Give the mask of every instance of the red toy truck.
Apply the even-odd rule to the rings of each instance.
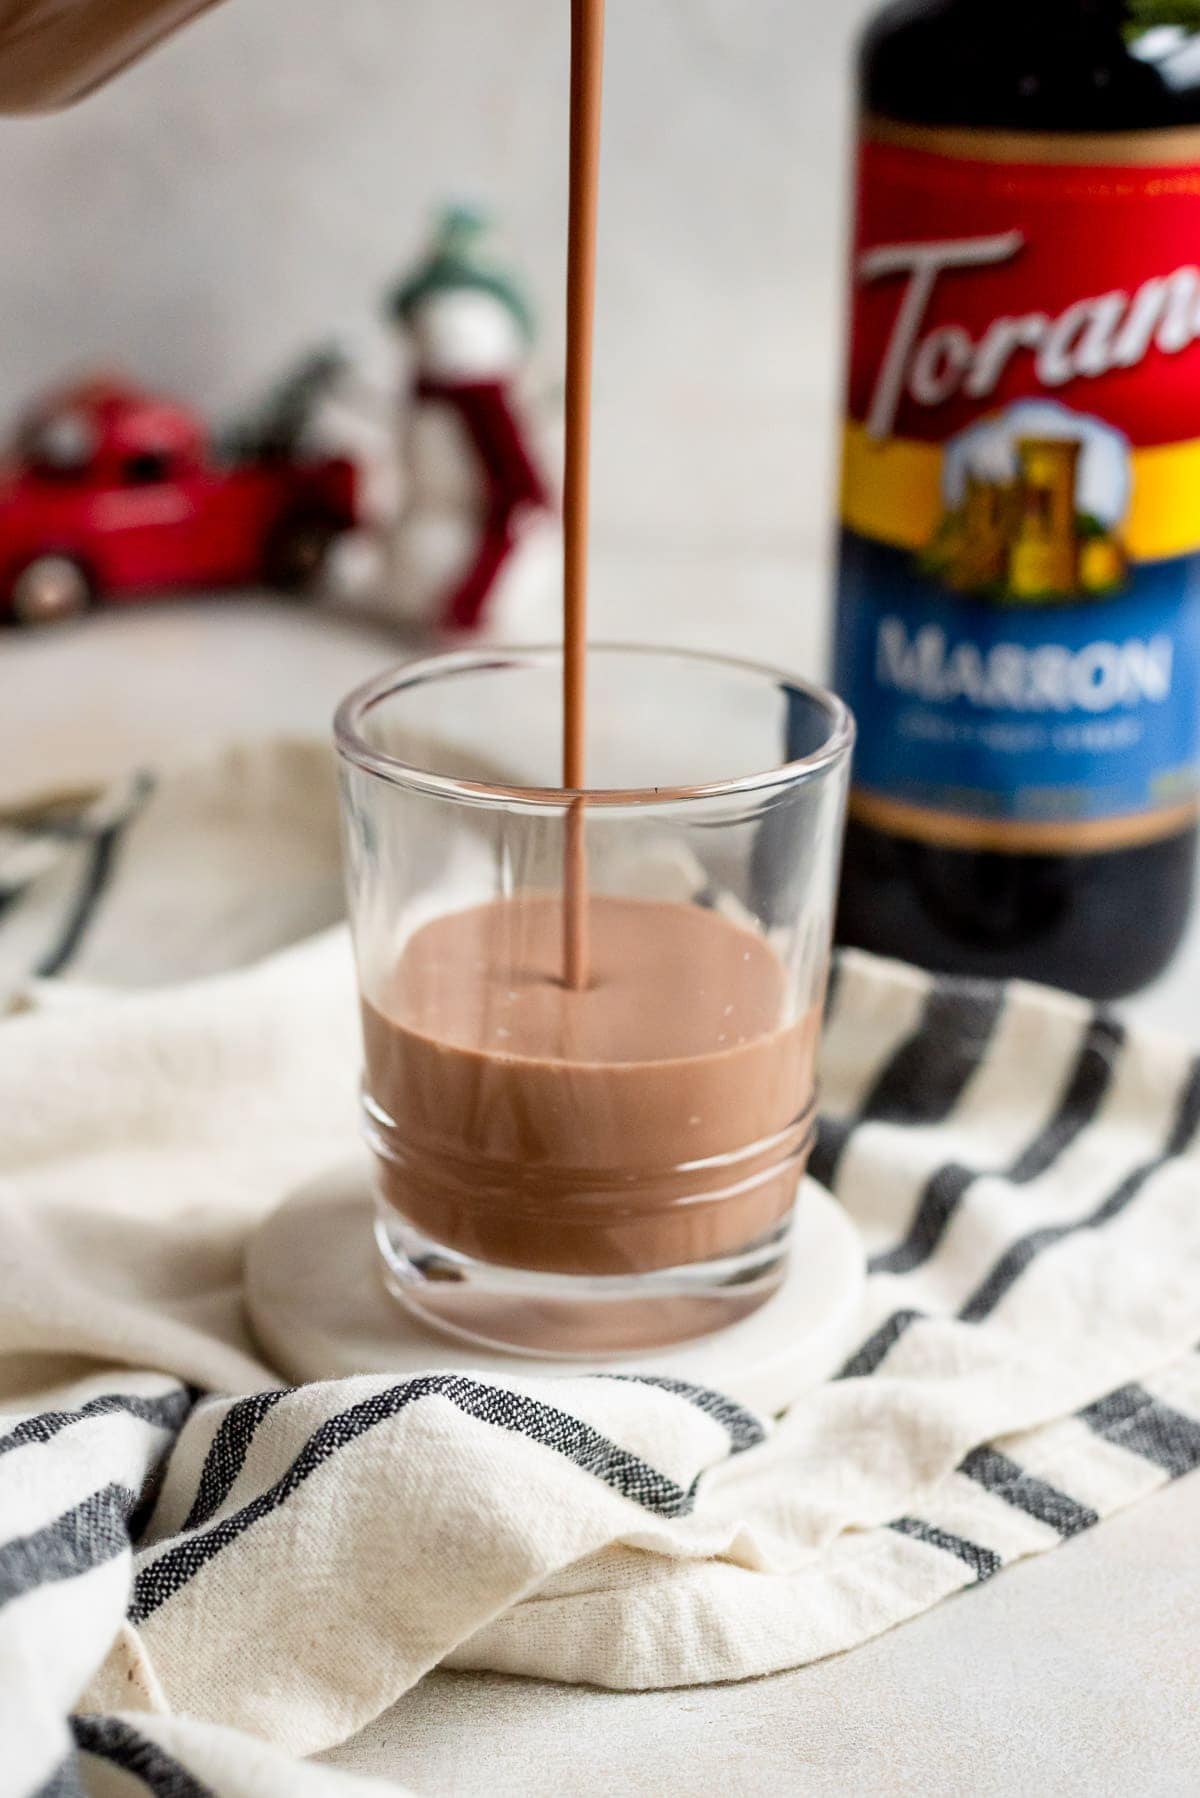
[[[336,458],[305,459],[276,444],[224,464],[213,455],[204,426],[183,406],[109,379],[70,388],[37,407],[20,427],[13,454],[0,471],[0,612],[23,622],[41,622],[77,614],[98,600],[120,603],[166,589],[223,587],[259,582],[299,590],[316,576],[335,537],[357,523],[356,474],[351,462]]]

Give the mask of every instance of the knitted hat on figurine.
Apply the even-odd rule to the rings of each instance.
[[[527,341],[532,341],[534,330],[532,311],[521,288],[510,274],[489,260],[485,249],[491,223],[485,214],[468,206],[455,206],[445,211],[426,260],[389,295],[388,309],[391,317],[408,326],[426,301],[440,295],[468,291],[490,294],[508,309]]]

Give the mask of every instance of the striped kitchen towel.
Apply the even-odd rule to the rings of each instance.
[[[344,911],[334,773],[326,746],[309,741],[287,741],[234,748],[195,764],[185,764],[162,779],[141,770],[96,795],[45,794],[0,821],[0,1015],[33,979],[143,986],[175,983],[238,966],[335,922]]]
[[[838,965],[823,1053],[823,1117],[813,1168],[859,1224],[872,1264],[859,1336],[839,1376],[767,1418],[724,1395],[626,1370],[562,1379],[438,1372],[398,1381],[378,1376],[283,1389],[247,1331],[238,1289],[245,1238],[272,1205],[352,1146],[357,1027],[347,945],[338,928],[244,966],[270,927],[254,905],[255,804],[295,821],[296,841],[270,840],[314,896],[331,853],[308,751],[241,754],[222,853],[218,772],[159,781],[115,838],[104,879],[76,892],[83,921],[58,976],[25,983],[0,1045],[0,1793],[341,1794],[349,1777],[300,1761],[352,1735],[434,1665],[496,1669],[631,1689],[748,1677],[842,1651],[1072,1536],[1200,1464],[1200,1068],[1187,1049],[1035,986],[947,981],[850,953]],[[186,837],[200,812],[208,835],[207,892],[232,892],[229,972],[213,971],[214,939],[181,930],[189,894],[166,876],[135,880],[149,830],[161,848]],[[182,985],[166,985],[155,910],[206,967]],[[86,955],[87,982],[70,997],[64,982]],[[26,943],[38,900],[31,886],[21,901]],[[133,992],[140,953],[155,985]],[[178,866],[198,872],[183,839]]]

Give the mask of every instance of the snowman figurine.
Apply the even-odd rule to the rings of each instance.
[[[533,339],[530,312],[517,285],[485,258],[486,222],[476,213],[456,208],[445,216],[427,259],[391,296],[389,311],[409,339],[413,375],[402,459],[405,492],[392,546],[390,586],[395,609],[408,623],[441,636],[512,642],[555,635],[561,564],[561,533],[547,475],[520,406],[518,390]]]

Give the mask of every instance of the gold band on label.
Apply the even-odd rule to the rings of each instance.
[[[872,439],[862,424],[852,420],[845,426],[842,450],[841,516],[844,523],[859,535],[897,548],[920,551],[931,541],[943,516],[943,443],[902,438]],[[1132,491],[1121,535],[1125,550],[1134,562],[1170,560],[1200,550],[1200,438],[1188,441],[1136,447],[1128,454]]]
[[[867,142],[886,144],[963,160],[1090,166],[1139,166],[1200,165],[1200,126],[1183,126],[1133,132],[1091,133],[1060,133],[1009,131],[962,127],[940,128],[899,123],[873,116],[863,120],[862,137]]]
[[[1169,807],[1111,818],[1061,822],[976,818],[948,811],[925,808],[855,789],[849,801],[850,818],[871,827],[942,848],[1023,853],[1082,854],[1139,846],[1180,834],[1195,824],[1200,814],[1200,798]]]

